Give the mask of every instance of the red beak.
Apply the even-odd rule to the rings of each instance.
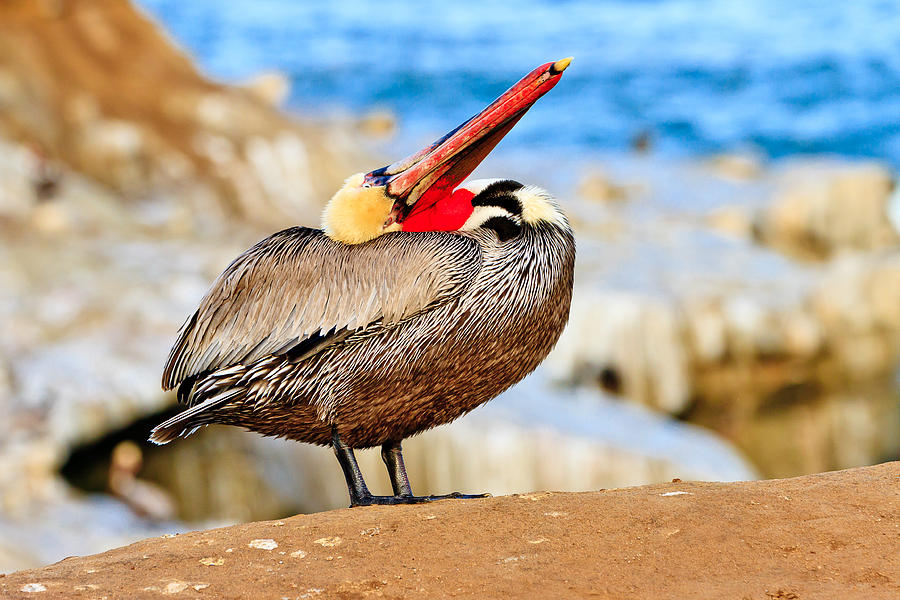
[[[542,65],[524,77],[482,111],[421,151],[407,158],[367,174],[363,182],[373,186],[386,186],[386,193],[397,200],[399,221],[421,200],[428,206],[447,196],[471,173],[538,99],[556,85],[572,58],[566,58]]]

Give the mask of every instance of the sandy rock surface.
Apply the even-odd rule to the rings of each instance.
[[[470,501],[446,501],[428,505],[350,509],[152,539],[94,556],[68,559],[45,568],[14,573],[0,579],[3,598],[155,598],[169,596],[189,598],[440,598],[528,597],[565,598],[736,598],[748,599],[900,598],[900,462],[792,479],[725,484],[676,482],[642,487],[582,493],[535,493]]]

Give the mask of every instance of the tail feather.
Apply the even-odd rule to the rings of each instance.
[[[192,407],[154,427],[148,440],[159,445],[164,445],[180,437],[186,437],[201,427],[209,423],[208,412],[226,403],[234,397],[241,393],[236,390],[229,390]]]

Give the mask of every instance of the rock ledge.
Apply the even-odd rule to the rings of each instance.
[[[0,596],[7,598],[158,598],[163,596],[272,599],[293,598],[519,597],[816,599],[829,598],[900,598],[900,461],[882,465],[790,479],[734,483],[681,482],[587,493],[536,493],[469,501],[446,501],[428,505],[350,509],[150,539],[98,555],[68,559],[40,569],[16,572],[0,579]]]

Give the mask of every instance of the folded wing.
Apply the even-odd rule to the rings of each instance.
[[[295,227],[272,235],[243,253],[217,278],[196,311],[181,328],[163,372],[162,389],[170,390],[189,377],[240,364],[249,364],[268,355],[292,353],[303,358],[374,324],[391,325],[457,297],[469,284],[482,265],[479,246],[470,238],[443,232],[386,234],[365,244],[348,245],[331,240],[319,230]]]

